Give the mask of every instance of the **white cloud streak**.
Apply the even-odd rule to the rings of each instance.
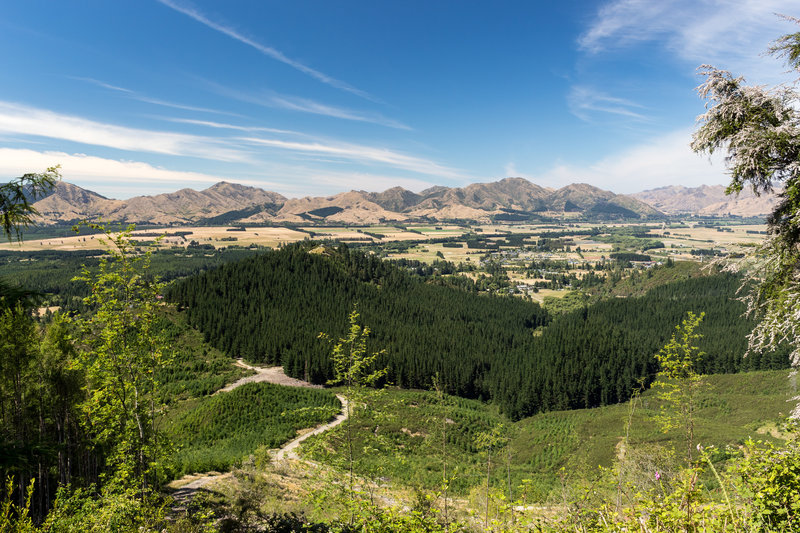
[[[65,180],[72,182],[79,181],[100,182],[107,186],[114,182],[142,181],[172,183],[213,183],[223,180],[219,177],[202,173],[170,170],[153,166],[145,162],[115,160],[82,154],[72,154],[56,151],[38,151],[26,149],[0,148],[0,176],[10,178],[29,172],[43,169],[57,164],[61,164],[61,172]]]
[[[370,123],[403,130],[411,130],[412,128],[400,122],[377,113],[363,112],[325,104],[309,99],[266,92],[262,94],[252,94],[230,88],[209,80],[202,80],[210,89],[223,96],[243,102],[274,109],[282,109],[360,122]]]
[[[800,0],[614,0],[601,7],[594,21],[578,40],[579,47],[590,54],[651,41],[664,40],[667,46],[682,59],[693,65],[708,63],[746,75],[757,83],[776,83],[783,80],[783,67],[779,61],[766,59],[762,55],[771,41],[782,34],[797,31],[797,27],[777,17],[775,13],[792,14],[800,11]]]
[[[288,57],[278,50],[260,43],[246,36],[229,26],[211,20],[195,8],[184,3],[179,3],[172,0],[157,0],[161,4],[187,16],[204,25],[231,38],[255,49],[264,55],[287,65],[321,82],[333,87],[372,101],[376,101],[374,97],[365,92]]]
[[[429,160],[396,152],[388,149],[352,144],[338,144],[318,142],[299,142],[251,137],[242,138],[242,140],[256,145],[318,156],[334,157],[364,164],[381,164],[396,168],[426,175],[457,179],[464,178],[459,172]]]
[[[338,171],[327,169],[317,169],[298,166],[277,166],[266,170],[261,178],[240,179],[194,172],[177,171],[154,166],[143,162],[107,159],[78,153],[72,154],[59,151],[38,151],[26,149],[0,148],[0,182],[29,172],[60,164],[64,180],[114,198],[154,193],[154,189],[164,192],[171,192],[182,186],[201,188],[223,180],[274,190],[289,197],[317,196],[326,191],[334,193],[350,190],[382,191],[391,187],[400,186],[411,190],[420,191],[433,185],[430,181],[412,178],[371,173]]]
[[[640,121],[646,121],[647,117],[638,111],[644,106],[626,99],[611,96],[586,86],[573,86],[570,91],[567,100],[570,112],[582,120],[589,121],[595,113],[609,114]]]
[[[129,89],[117,86],[89,77],[69,76],[69,78],[80,81],[84,81],[103,88],[114,91],[128,94],[132,94],[134,92]]]
[[[51,138],[130,151],[138,151],[154,153],[195,157],[223,161],[248,161],[251,157],[243,150],[231,148],[217,139],[186,134],[138,129],[96,122],[86,119],[13,103],[0,101],[0,132],[18,135],[26,135]]]
[[[154,117],[161,120],[176,123],[206,127],[216,129],[221,129],[254,133],[275,133],[282,134],[306,136],[306,134],[290,130],[285,130],[273,128],[253,126],[244,126],[213,121],[167,117]]]
[[[163,100],[142,95],[133,90],[113,85],[93,78],[72,76],[71,78],[81,81],[87,82],[100,87],[110,90],[123,93],[127,97],[134,100],[155,105],[177,109],[191,111],[234,116],[240,116],[233,113],[202,107],[182,104]]]
[[[268,106],[273,107],[349,120],[372,123],[397,129],[411,130],[412,128],[398,121],[388,118],[376,113],[366,113],[354,111],[324,104],[308,99],[296,97],[284,96],[270,96],[265,102]]]
[[[149,103],[155,105],[177,109],[190,111],[210,113],[222,115],[239,116],[233,113],[221,111],[209,108],[181,104],[150,97],[135,94],[130,97],[132,98],[145,103]]]

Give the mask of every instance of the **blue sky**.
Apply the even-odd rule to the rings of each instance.
[[[800,0],[683,1],[663,0],[560,1],[340,1],[80,0],[4,2],[0,27],[0,181],[61,163],[64,179],[116,199],[188,188],[204,189],[220,179],[257,186],[289,196],[326,195],[352,189],[379,191],[398,185],[417,191],[433,185],[460,186],[518,175],[549,188],[582,181],[623,194],[673,184],[692,185],[726,183],[723,161],[693,154],[687,146],[704,103],[696,96],[696,67],[705,62],[744,75],[750,83],[772,84],[794,80],[779,61],[762,54],[772,39],[798,29],[774,13],[800,16]]]

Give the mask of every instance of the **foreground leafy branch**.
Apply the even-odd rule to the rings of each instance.
[[[708,65],[699,68],[706,81],[698,88],[699,95],[707,101],[707,112],[699,117],[700,126],[693,136],[692,148],[698,152],[712,153],[724,150],[731,179],[727,192],[736,194],[748,185],[756,194],[772,193],[775,188],[781,189],[778,203],[768,219],[768,237],[756,252],[731,268],[745,272],[747,279],[744,287],[751,287],[744,298],[748,315],[757,318],[758,322],[749,338],[749,350],[754,352],[771,351],[786,341],[792,346],[791,361],[794,367],[800,366],[800,118],[798,112],[800,97],[795,89],[799,81],[773,88],[746,85],[744,79]],[[768,53],[783,58],[795,73],[800,72],[800,31],[777,38]],[[797,18],[783,17],[795,23],[800,23]],[[800,405],[792,415],[800,417]]]
[[[168,362],[163,341],[156,327],[156,314],[164,284],[148,274],[150,251],[139,255],[131,240],[132,226],[115,234],[101,226],[91,225],[105,233],[104,243],[108,248],[108,257],[101,259],[97,274],[86,268],[76,280],[87,282],[91,294],[83,301],[94,311],[89,317],[77,320],[82,339],[81,362],[86,372],[87,396],[84,406],[87,421],[107,455],[112,474],[109,480],[124,487],[138,486],[144,491],[158,479],[157,470],[166,444],[156,428],[156,418],[162,406],[159,400],[157,373]]]
[[[38,212],[32,204],[52,191],[60,177],[60,164],[47,169],[41,173],[28,173],[7,183],[0,185],[0,217],[4,234],[10,242],[14,236],[17,240],[21,240],[21,230],[31,224]]]

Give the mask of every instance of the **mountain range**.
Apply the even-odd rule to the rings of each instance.
[[[54,224],[101,218],[106,221],[158,224],[213,224],[283,222],[319,222],[365,224],[398,221],[431,220],[522,221],[551,216],[588,216],[596,218],[621,219],[657,218],[667,214],[734,214],[754,216],[770,212],[772,203],[765,197],[742,196],[735,198],[725,196],[723,186],[704,186],[693,189],[672,186],[630,195],[620,195],[583,183],[572,184],[558,189],[541,187],[522,178],[507,178],[496,182],[472,184],[462,188],[435,186],[417,193],[396,186],[383,192],[349,191],[332,196],[289,199],[275,192],[227,182],[220,182],[202,191],[187,188],[171,193],[135,197],[125,200],[110,199],[67,182],[60,182],[51,194],[35,203],[41,224]]]
[[[733,214],[741,216],[758,216],[770,213],[776,204],[777,198],[774,194],[757,196],[750,189],[744,189],[737,195],[725,195],[725,186],[719,185],[710,186],[705,185],[695,188],[689,188],[681,186],[666,186],[630,195],[669,215],[693,214],[704,215],[720,215]]]

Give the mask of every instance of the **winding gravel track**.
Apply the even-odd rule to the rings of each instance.
[[[287,459],[299,460],[300,458],[296,451],[297,447],[305,440],[311,436],[320,434],[344,422],[348,417],[349,412],[347,399],[340,395],[336,395],[342,405],[342,409],[339,415],[331,422],[318,426],[314,429],[294,439],[280,448],[273,458],[273,462],[281,461]]]
[[[256,374],[242,378],[215,392],[215,394],[230,391],[248,383],[265,382],[286,386],[310,388],[322,388],[322,385],[315,385],[305,381],[286,376],[282,367],[275,367],[263,368],[249,365],[240,359],[236,359],[235,365],[257,372]],[[347,400],[342,396],[336,395],[342,405],[342,410],[333,421],[320,425],[285,444],[273,455],[273,462],[288,460],[300,460],[296,450],[303,441],[314,435],[320,434],[344,422],[347,418],[349,413]],[[184,510],[197,491],[212,482],[230,476],[230,473],[209,472],[199,475],[185,476],[183,480],[192,480],[182,486],[173,493],[173,511],[179,511]]]

